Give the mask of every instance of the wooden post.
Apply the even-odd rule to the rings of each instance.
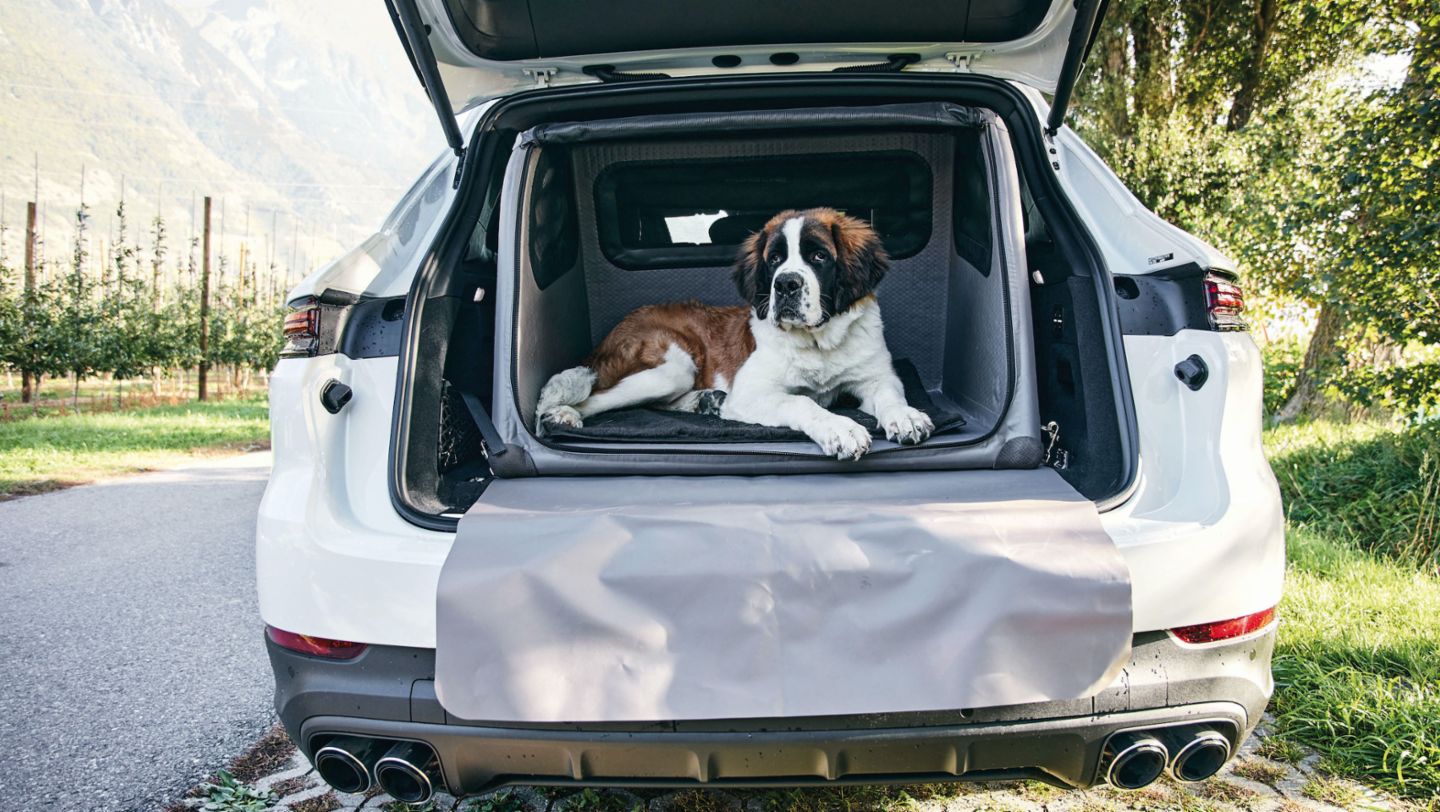
[[[208,352],[210,273],[211,239],[211,211],[212,205],[210,196],[205,196],[203,206],[203,243],[200,313],[200,350],[201,358],[198,370],[198,399],[203,402],[207,399],[207,375],[209,367]]]
[[[36,223],[37,217],[36,202],[27,202],[24,262],[23,300],[27,305],[33,300],[35,283]],[[21,403],[30,403],[35,395],[33,388],[34,380],[30,369],[22,369]]]

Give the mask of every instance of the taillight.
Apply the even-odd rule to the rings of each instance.
[[[1171,629],[1170,633],[1183,642],[1193,644],[1211,643],[1245,636],[1265,628],[1274,621],[1276,612],[1274,607],[1263,611],[1231,619]]]
[[[367,648],[366,644],[305,635],[282,630],[266,625],[266,632],[269,639],[277,645],[290,650],[309,655],[333,659],[352,659],[360,655]]]
[[[1242,319],[1245,303],[1242,288],[1231,278],[1214,273],[1206,274],[1204,281],[1207,311],[1212,325],[1215,329],[1223,331],[1247,330],[1249,325]]]
[[[283,326],[284,345],[280,353],[281,357],[300,357],[316,355],[319,348],[320,341],[322,312],[318,303],[313,298],[303,300],[293,305],[293,310],[285,315]]]

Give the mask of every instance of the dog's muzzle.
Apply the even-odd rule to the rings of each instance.
[[[784,273],[775,277],[773,284],[773,306],[778,320],[785,321],[799,321],[803,319],[803,310],[804,280],[798,273]]]

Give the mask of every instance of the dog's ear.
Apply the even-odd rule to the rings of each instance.
[[[889,270],[890,261],[877,233],[865,221],[842,215],[832,223],[832,238],[835,244],[837,265],[832,297],[835,313],[845,312],[856,302],[873,293]]]
[[[768,268],[763,256],[763,249],[766,231],[762,230],[752,234],[741,244],[733,273],[733,279],[741,297],[754,308],[756,316],[763,320],[767,318],[769,301],[769,285],[766,276]]]

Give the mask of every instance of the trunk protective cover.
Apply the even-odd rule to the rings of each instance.
[[[466,720],[529,723],[767,718],[961,709],[1078,698],[1096,693],[1115,678],[1129,654],[1132,629],[1129,574],[1091,503],[1080,497],[1050,469],[744,477],[629,477],[496,480],[462,520],[438,586],[436,691],[447,712]]]

